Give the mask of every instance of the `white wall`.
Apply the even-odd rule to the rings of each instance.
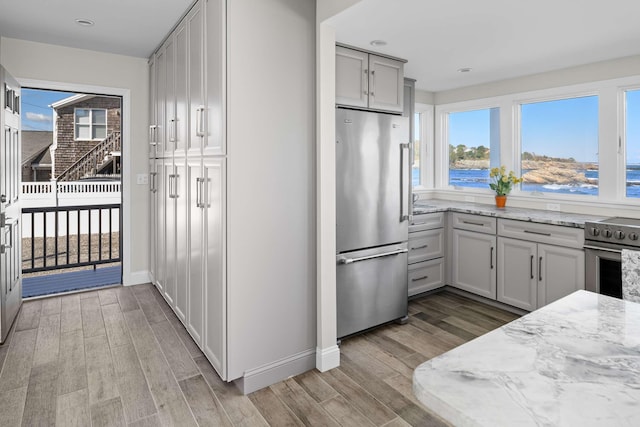
[[[236,378],[245,374],[240,368],[253,368],[254,373],[301,354],[314,361],[316,342],[316,271],[315,88],[315,0],[245,0],[228,2],[227,131],[227,204],[228,344],[229,378]]]
[[[149,243],[148,224],[149,205],[148,186],[135,185],[135,175],[139,173],[148,173],[148,156],[147,139],[149,91],[147,59],[130,57],[6,38],[1,38],[2,49],[0,57],[0,63],[22,83],[38,81],[43,83],[42,87],[66,89],[76,86],[82,90],[108,91],[123,96],[123,193],[124,230],[123,253],[123,279],[126,284],[145,283],[148,279],[148,247]]]

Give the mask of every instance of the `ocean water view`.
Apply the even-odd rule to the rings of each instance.
[[[542,184],[522,183],[522,190],[529,192],[543,192],[561,194],[598,195],[598,170],[587,170],[583,171],[585,175],[592,183],[567,184]],[[481,188],[488,188],[489,182],[489,169],[450,169],[450,184],[454,186],[459,186]],[[627,166],[627,197],[634,198],[640,198],[640,165],[634,165]],[[413,182],[415,186],[419,181],[419,169],[413,168]]]

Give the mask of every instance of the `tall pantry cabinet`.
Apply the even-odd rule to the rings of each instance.
[[[199,0],[150,60],[152,91],[150,142],[152,185],[154,248],[151,263],[154,283],[223,380],[235,382],[246,393],[316,367],[316,306],[315,53],[315,0]]]
[[[222,75],[224,6],[222,0],[198,1],[150,59],[150,82],[151,86],[149,143],[150,151],[151,252],[150,267],[153,282],[222,378],[227,380],[226,359],[226,305],[224,271],[225,157],[223,137],[223,96]]]

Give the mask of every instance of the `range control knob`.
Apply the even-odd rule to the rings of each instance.
[[[592,227],[589,231],[592,236],[598,236],[600,234],[600,230],[596,227]]]
[[[637,233],[633,232],[631,232],[630,234],[629,232],[628,238],[633,241],[638,240],[638,236],[639,237]]]
[[[607,238],[611,238],[613,233],[612,232],[612,231],[608,229],[604,229],[606,230],[603,230],[602,235]]]
[[[625,237],[625,233],[623,231],[617,230],[614,234],[615,238],[619,240],[623,240]]]

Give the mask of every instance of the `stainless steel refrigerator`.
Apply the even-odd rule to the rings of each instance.
[[[336,113],[336,128],[337,258],[337,336],[341,338],[387,322],[407,316],[407,254],[408,226],[411,202],[410,197],[411,152],[409,126],[409,119],[402,116],[337,108]]]

